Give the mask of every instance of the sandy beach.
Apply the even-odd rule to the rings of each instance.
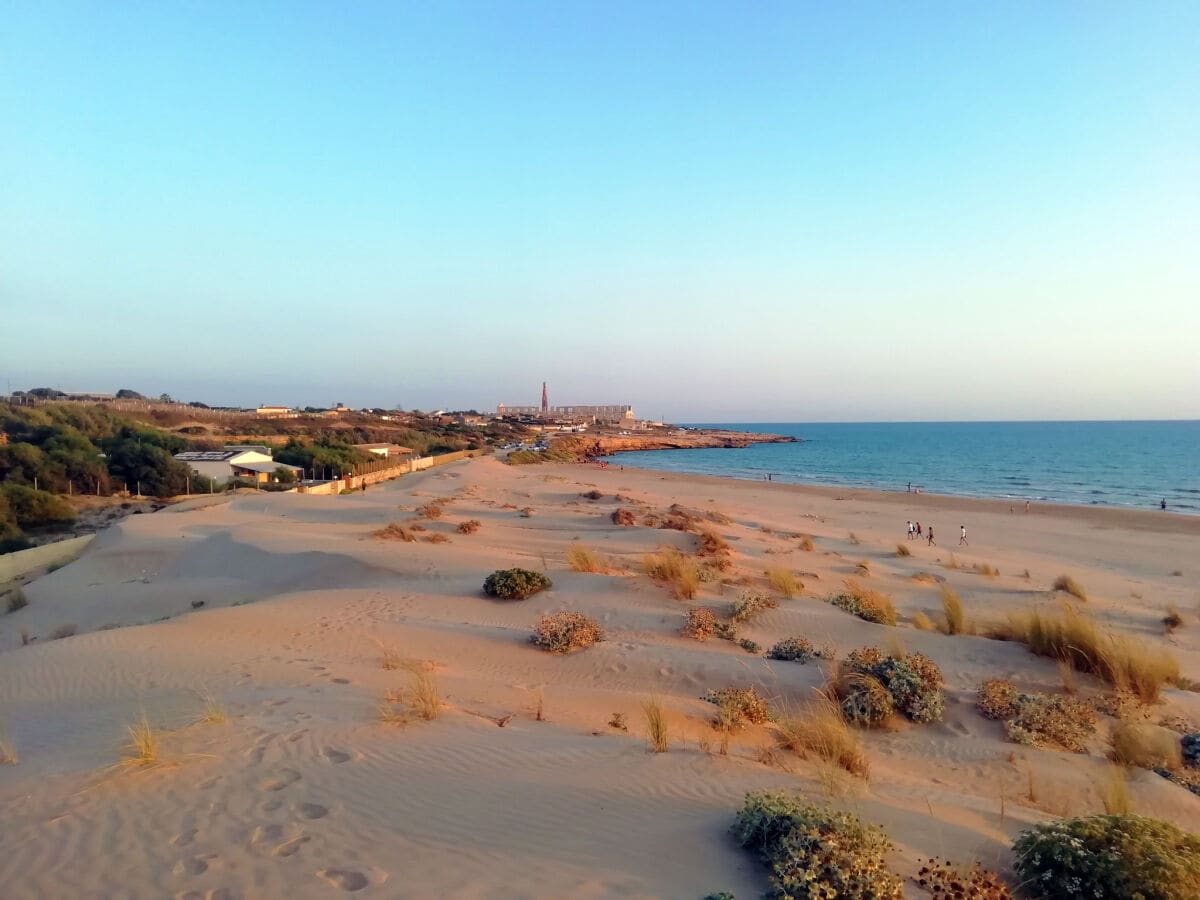
[[[939,579],[955,588],[974,622],[1060,601],[1049,588],[1064,573],[1086,586],[1090,616],[1177,657],[1184,675],[1200,679],[1200,517],[1058,506],[1015,507],[1005,502],[739,481],[621,468],[619,457],[608,467],[569,464],[511,467],[488,457],[419,473],[350,496],[238,495],[227,502],[128,517],[101,533],[80,559],[25,586],[28,607],[0,617],[0,731],[20,760],[0,768],[0,891],[7,900],[49,897],[222,898],[362,896],[408,898],[697,898],[722,889],[748,899],[766,890],[765,873],[727,834],[746,791],[790,787],[883,826],[896,845],[893,868],[908,878],[933,855],[1009,873],[1011,838],[1034,822],[1101,811],[1108,716],[1083,754],[1015,745],[973,705],[985,678],[1008,677],[1023,690],[1062,691],[1060,668],[1019,643],[917,630],[911,617],[940,611]],[[763,572],[772,566],[794,570],[805,589],[747,624],[741,634],[764,647],[796,634],[844,654],[865,644],[919,651],[938,663],[946,680],[946,717],[932,726],[905,722],[862,733],[872,770],[869,781],[837,775],[776,745],[769,725],[747,726],[719,753],[706,690],[755,685],[781,708],[798,707],[826,681],[827,664],[771,661],[724,640],[695,641],[679,635],[688,608],[722,609],[746,590],[770,592]],[[642,573],[642,555],[668,545],[693,553],[695,534],[611,521],[617,507],[663,516],[672,504],[712,514],[707,524],[732,547],[729,583],[705,582],[694,600],[681,601]],[[436,720],[388,724],[378,714],[387,693],[409,687],[410,673],[382,665],[391,656],[418,662],[436,677],[444,707]],[[1134,809],[1200,832],[1200,798],[1149,771],[1135,770],[1129,783]],[[546,653],[528,643],[539,616],[565,610],[584,612],[604,625],[606,641],[568,656]],[[849,577],[892,596],[901,618],[895,628],[865,622],[823,601]],[[546,572],[555,587],[520,603],[486,598],[480,585],[491,571],[516,566]],[[121,764],[129,727],[143,717],[162,735],[159,761],[146,767]],[[1169,687],[1146,721],[1180,717],[1200,725],[1200,694]],[[649,752],[641,704],[661,697],[674,737],[668,753]],[[581,543],[606,559],[607,574],[572,572],[565,553]],[[416,543],[380,539],[373,533],[392,522],[421,525]],[[936,528],[937,546],[904,541],[908,518]],[[1076,689],[1085,698],[1108,692],[1100,680],[1080,674]],[[1173,604],[1186,624],[1168,637],[1160,621]],[[417,508],[441,500],[439,518],[421,518]],[[68,624],[76,635],[52,641],[50,634]],[[206,698],[227,715],[205,718]],[[956,546],[963,523],[971,545]]]

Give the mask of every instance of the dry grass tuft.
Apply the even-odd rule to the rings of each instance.
[[[845,588],[841,593],[828,597],[828,602],[869,622],[894,626],[897,622],[897,613],[890,597],[884,593],[866,588],[850,578],[844,581]]]
[[[922,631],[934,631],[938,629],[933,621],[926,613],[919,611],[912,616],[912,623],[915,628]]]
[[[1010,614],[1005,622],[992,625],[987,631],[988,638],[1024,642],[1035,654],[1067,662],[1078,671],[1095,675],[1120,690],[1127,690],[1146,703],[1158,701],[1163,685],[1180,680],[1179,664],[1174,656],[1160,648],[1154,648],[1101,626],[1071,605],[1065,605],[1059,612],[1048,612],[1040,610]]]
[[[15,765],[19,763],[19,755],[15,744],[1,724],[0,727],[0,765]]]
[[[1097,786],[1103,809],[1107,815],[1129,815],[1132,810],[1132,799],[1128,784],[1128,771],[1120,765],[1113,765],[1108,768],[1103,778],[1099,780]]]
[[[861,738],[848,724],[838,704],[822,694],[797,716],[784,716],[775,725],[781,746],[803,756],[812,755],[825,762],[836,766],[864,780],[869,778],[870,767]]]
[[[799,545],[801,550],[807,552],[811,552],[815,550],[815,544],[810,536],[805,535],[800,538],[800,543]]]
[[[127,766],[146,767],[156,765],[160,758],[160,737],[158,733],[149,722],[144,713],[140,720],[129,727],[128,732],[130,740],[126,747],[122,763]]]
[[[414,661],[405,665],[411,676],[408,709],[419,718],[428,721],[438,718],[441,712],[442,705],[435,672],[430,666]]]
[[[1052,590],[1064,592],[1074,597],[1083,602],[1087,601],[1088,597],[1082,586],[1071,577],[1067,575],[1059,575],[1052,584]]]
[[[26,596],[21,588],[17,585],[2,595],[6,613],[13,613],[29,605]]]
[[[803,590],[803,585],[791,570],[780,567],[773,567],[766,571],[767,580],[770,587],[788,599],[792,599]]]
[[[432,533],[422,539],[427,543],[440,544],[450,542],[450,538],[446,535],[441,533]]]
[[[59,626],[50,632],[48,636],[50,640],[56,640],[74,636],[77,632],[77,625],[68,623]]]
[[[410,529],[398,522],[393,522],[388,525],[374,532],[373,535],[376,539],[387,540],[398,540],[406,542],[415,542],[417,539]]]
[[[482,527],[482,523],[478,520],[474,519],[470,519],[462,522],[457,526],[457,532],[461,534],[472,534],[476,532]]]
[[[223,702],[207,689],[199,691],[199,696],[204,705],[197,719],[199,723],[214,725],[225,724],[228,720],[228,711]]]
[[[942,585],[941,589],[943,613],[945,618],[944,626],[944,633],[951,635],[958,635],[970,633],[961,600],[957,593],[947,585]]]
[[[697,533],[698,540],[696,552],[698,556],[717,560],[719,568],[726,569],[730,564],[727,558],[731,552],[730,545],[721,535],[709,528],[702,528]]]
[[[607,569],[605,562],[600,556],[589,548],[580,544],[574,544],[566,551],[566,560],[570,568],[574,571],[584,573],[604,573]]]
[[[1173,605],[1167,607],[1167,609],[1162,621],[1167,634],[1172,634],[1178,629],[1183,626],[1185,622],[1179,610]]]
[[[856,565],[856,573],[862,577],[871,577],[870,561],[864,559],[859,561]]]
[[[666,583],[671,588],[673,596],[677,599],[693,599],[699,587],[700,575],[695,561],[674,548],[666,548],[661,551],[644,555],[643,561],[644,570],[652,579]]]
[[[1118,723],[1111,731],[1109,739],[1109,758],[1117,764],[1152,769],[1176,770],[1183,765],[1181,741],[1178,735],[1162,727],[1143,722],[1123,722]]]
[[[911,549],[905,544],[897,544],[896,555],[898,557],[912,557]]]
[[[386,694],[378,708],[377,713],[379,720],[385,724],[394,725],[405,725],[408,721],[405,697],[401,691],[392,690]]]
[[[989,564],[983,563],[978,563],[973,566],[975,571],[984,576],[991,578],[998,577],[1000,573],[999,569]]]
[[[647,727],[648,746],[655,753],[663,753],[668,752],[670,743],[670,732],[664,708],[660,699],[655,695],[643,702],[642,707]]]
[[[415,512],[419,517],[429,519],[437,519],[442,517],[444,513],[440,502],[428,502],[416,508]]]

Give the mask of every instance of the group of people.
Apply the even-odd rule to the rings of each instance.
[[[935,546],[934,529],[931,525],[925,530],[920,522],[909,520],[907,523],[907,539],[911,541],[926,538],[928,546]],[[959,546],[968,546],[965,524],[960,526],[960,537]]]

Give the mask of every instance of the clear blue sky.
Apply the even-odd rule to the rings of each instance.
[[[626,402],[642,413],[686,421],[1200,417],[1200,3],[528,3],[27,3],[4,3],[0,64],[0,386],[111,390],[124,387],[209,402],[479,407],[536,401],[544,378],[556,403]]]

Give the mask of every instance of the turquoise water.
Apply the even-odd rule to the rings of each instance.
[[[909,483],[925,492],[966,496],[1149,509],[1157,509],[1163,497],[1172,511],[1200,515],[1200,421],[1160,421],[1152,422],[1098,422],[719,424],[713,427],[791,435],[804,440],[796,444],[760,444],[741,449],[702,449],[621,453],[619,463],[655,469],[763,480],[769,474],[778,481],[905,491]]]

